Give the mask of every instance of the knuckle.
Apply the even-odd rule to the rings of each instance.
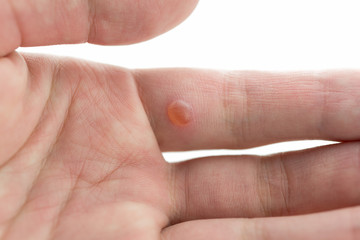
[[[260,201],[260,205],[265,216],[286,216],[290,214],[290,209],[289,205],[290,199],[290,191],[288,170],[287,170],[282,156],[280,155],[274,159],[270,159],[266,158],[260,160],[258,174],[258,197]]]
[[[226,130],[230,132],[229,136],[233,136],[237,147],[242,145],[242,144],[246,143],[247,133],[249,129],[248,102],[248,97],[246,85],[246,81],[240,78],[239,74],[235,72],[227,72],[224,76],[222,86],[222,92],[221,96],[222,100]]]

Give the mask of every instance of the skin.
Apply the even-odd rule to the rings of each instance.
[[[16,47],[65,43],[128,44],[146,40],[166,31],[182,21],[196,5],[196,0],[109,0],[99,1],[71,0],[0,0],[0,171],[0,239],[128,239],[171,240],[264,239],[354,240],[360,238],[360,143],[360,132],[358,104],[360,100],[360,71],[297,72],[287,73],[245,72],[227,72],[185,69],[131,70],[70,59],[14,53]],[[335,140],[342,143],[320,148],[265,157],[247,156],[222,156],[199,159],[179,164],[169,164],[164,161],[161,152],[221,148],[239,149],[294,139],[322,139]],[[172,107],[180,102],[181,108]]]

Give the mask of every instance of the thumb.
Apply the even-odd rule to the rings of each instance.
[[[193,10],[198,0],[84,0],[0,0],[0,56],[6,55],[20,46],[33,46],[57,44],[78,43],[87,42],[106,45],[123,44],[129,44],[147,40],[167,31],[183,21]]]

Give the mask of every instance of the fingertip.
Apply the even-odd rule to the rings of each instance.
[[[0,57],[9,54],[21,45],[21,35],[14,15],[8,2],[6,0],[5,2],[1,1],[0,16]]]
[[[89,42],[92,43],[106,45],[121,45],[132,44],[148,40],[166,32],[183,22],[192,12],[198,3],[198,0],[170,0],[166,1],[154,0],[139,1],[127,0],[118,2],[121,6],[108,7],[112,4],[104,4],[103,1],[92,8],[96,9],[91,18],[93,19],[89,34]]]

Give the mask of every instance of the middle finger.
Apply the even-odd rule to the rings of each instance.
[[[265,157],[235,156],[211,157],[173,165],[174,195],[177,201],[172,218],[174,222],[206,218],[257,217],[278,216],[302,214],[353,206],[360,204],[360,180],[359,141],[328,146],[302,151],[287,153]]]

